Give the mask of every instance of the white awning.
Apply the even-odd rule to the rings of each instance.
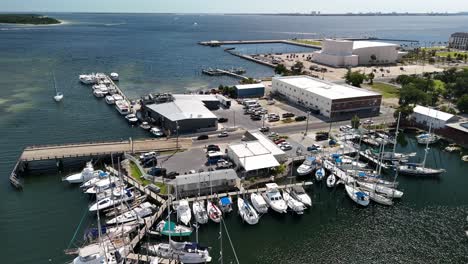
[[[272,154],[265,154],[263,155],[253,156],[241,158],[239,160],[241,164],[245,171],[252,171],[261,169],[272,168],[276,167],[280,165],[276,159]]]

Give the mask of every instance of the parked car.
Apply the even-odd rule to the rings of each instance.
[[[314,144],[311,146],[307,147],[307,151],[312,151],[310,152],[316,151],[320,151],[321,149],[322,148],[318,145]]]
[[[278,139],[274,141],[275,145],[276,143],[277,145],[282,143],[285,142],[285,139],[281,139],[283,138],[279,139]]]
[[[152,152],[148,152],[143,154],[139,156],[140,160],[141,160],[152,157],[157,157],[157,152],[153,151]]]
[[[263,132],[267,132],[271,129],[268,127],[262,127],[258,129],[260,130],[258,131]]]
[[[207,148],[207,152],[212,151],[216,151],[216,152],[220,151],[220,149],[218,145],[208,145]]]
[[[152,157],[154,158],[150,158],[143,161],[145,162],[142,162],[143,167],[146,168],[152,167],[157,165],[158,164],[157,161],[156,157]]]
[[[291,113],[287,112],[289,113],[284,113],[282,114],[282,118],[290,118],[296,116],[292,113]]]
[[[262,117],[259,115],[252,115],[251,118],[251,120],[256,121],[262,120]]]
[[[221,123],[223,123],[228,122],[228,118],[220,117],[222,118],[218,118],[218,122]]]
[[[197,140],[206,140],[210,137],[208,135],[204,134],[199,136],[198,135]]]
[[[173,179],[175,179],[177,175],[178,177],[179,173],[174,171],[170,171],[172,172],[167,173],[164,178]]]
[[[316,141],[320,141],[327,140],[329,136],[328,133],[324,133],[322,134],[316,134],[316,138],[315,136]]]
[[[293,149],[291,148],[293,147],[289,144],[291,143],[289,143],[285,141],[286,142],[279,143],[278,146],[279,146],[281,150],[285,151]]]
[[[219,134],[218,133],[218,137],[228,137],[229,136],[228,132],[224,131],[222,132]]]
[[[157,186],[153,184],[150,184],[145,187],[146,188],[155,193],[160,193],[161,189]]]
[[[270,122],[276,122],[280,120],[280,118],[278,117],[269,117],[268,120]]]
[[[219,169],[224,168],[228,168],[230,167],[230,163],[227,161],[223,159],[221,159],[217,161],[216,166]]]
[[[372,120],[368,119],[369,120],[365,120],[363,123],[363,124],[368,125],[370,125],[374,123]]]
[[[166,169],[164,168],[160,168],[154,167],[148,171],[148,174],[154,176],[161,176],[166,175]]]
[[[308,118],[305,116],[297,116],[296,118],[295,116],[295,121],[299,122],[300,121],[304,121]]]

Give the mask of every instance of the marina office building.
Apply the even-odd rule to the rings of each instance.
[[[360,65],[381,64],[393,64],[400,60],[402,56],[406,54],[406,52],[401,52],[399,44],[369,41],[355,41],[343,40],[327,39],[322,42],[322,50],[314,52],[312,57],[312,61],[322,64],[334,67],[352,67]]]
[[[182,175],[176,176],[176,179],[170,182],[171,189],[174,193],[176,187],[179,195],[184,195],[209,194],[211,191],[216,192],[229,191],[235,189],[235,187],[239,178],[236,173],[233,169],[227,169],[225,170],[219,170],[204,172],[189,174]]]
[[[459,119],[455,115],[430,108],[419,105],[417,105],[413,108],[413,112],[411,115],[411,120],[419,124],[421,124],[427,127],[431,125],[433,129],[440,129],[445,128],[446,125],[451,122],[457,121]]]
[[[177,95],[171,95],[169,99],[159,103],[161,100],[156,99],[147,101],[143,105],[143,116],[146,117],[151,118],[155,124],[159,126],[165,131],[168,136],[173,135],[187,133],[194,133],[210,131],[216,131],[218,127],[217,117],[210,111],[219,109],[220,102],[219,99],[212,95],[179,94]]]
[[[306,76],[289,76],[285,77],[276,77],[272,79],[272,91],[286,97],[286,99],[294,103],[315,111],[319,111],[321,115],[336,120],[347,118],[357,115],[361,117],[377,116],[380,112],[380,108],[382,99],[382,95],[378,93],[363,89],[347,85],[341,85]]]
[[[468,50],[468,33],[462,32],[459,32],[452,34],[450,38],[449,39],[449,47],[452,48],[462,50]]]

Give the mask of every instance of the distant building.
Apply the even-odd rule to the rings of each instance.
[[[250,175],[257,175],[264,174],[269,175],[269,170],[275,168],[280,165],[280,162],[284,162],[286,159],[286,154],[281,149],[262,133],[258,131],[254,131],[250,132],[247,132],[245,136],[245,141],[238,143],[229,145],[227,149],[227,154],[231,161],[235,163],[237,167],[241,168]]]
[[[449,39],[449,47],[451,48],[463,50],[468,50],[468,33],[461,32],[457,32],[457,33],[452,34],[450,38]]]
[[[187,133],[193,133],[211,131],[217,130],[218,126],[217,117],[209,110],[214,110],[219,108],[219,99],[212,95],[187,95],[172,95],[173,101],[169,101],[162,103],[148,103],[143,104],[143,117],[153,120],[153,123],[159,126],[169,135],[176,135],[178,130],[180,134]]]
[[[239,178],[236,173],[233,169],[229,169],[225,170],[219,170],[204,172],[199,173],[187,174],[176,176],[176,179],[170,182],[171,188],[172,193],[174,193],[176,187],[178,195],[185,196],[198,194],[200,191],[200,194],[209,194],[211,191],[216,192],[230,191],[235,189],[236,182]]]
[[[351,67],[360,65],[379,64],[393,64],[400,60],[402,56],[407,53],[399,51],[400,47],[398,44],[369,41],[355,41],[343,40],[327,39],[322,42],[322,50],[314,52],[312,59],[314,62],[335,67]]]
[[[236,85],[235,87],[235,91],[237,98],[241,98],[258,97],[263,97],[265,94],[265,87],[263,83],[259,83],[257,84]]]
[[[428,127],[432,124],[432,129],[440,129],[445,128],[446,124],[457,120],[458,118],[454,115],[444,112],[433,109],[419,105],[415,106],[411,115],[411,119],[415,122],[424,126]]]
[[[336,120],[349,118],[355,115],[362,117],[375,116],[379,115],[382,98],[381,94],[367,90],[347,85],[341,85],[317,79],[307,76],[289,76],[287,77],[277,77],[272,79],[272,90],[285,97],[290,101],[315,111],[326,117]]]

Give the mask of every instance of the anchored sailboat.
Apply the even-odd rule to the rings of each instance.
[[[64,96],[62,92],[59,92],[57,88],[55,76],[54,72],[51,73],[53,74],[54,86],[55,92],[55,96],[53,97],[56,102],[60,102],[63,98],[63,96]]]

